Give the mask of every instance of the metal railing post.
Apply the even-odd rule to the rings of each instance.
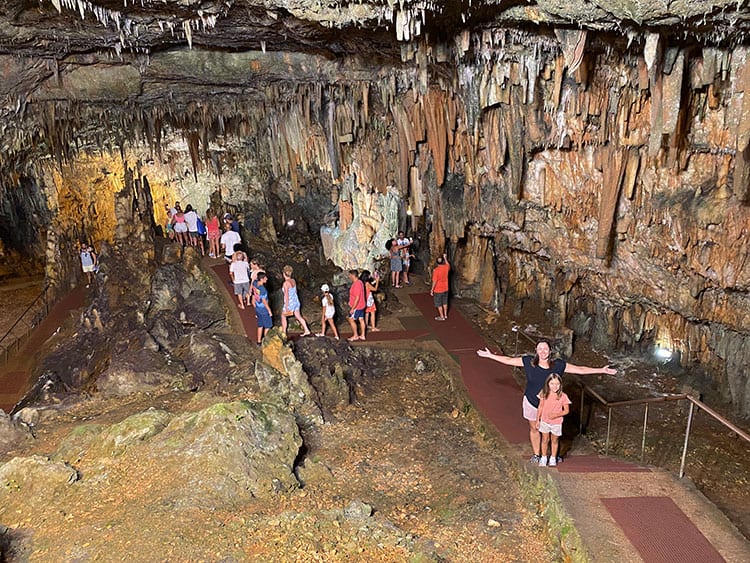
[[[585,393],[585,389],[582,384],[580,389],[581,395],[581,401],[579,415],[579,434],[583,434],[583,421],[584,409]]]
[[[690,404],[687,423],[683,448],[679,473],[679,478],[682,479],[684,475],[685,464],[690,432],[694,409],[694,403],[689,400]]]
[[[642,437],[641,454],[641,463],[643,463],[645,458],[646,432],[647,430],[647,425],[649,409],[649,403],[645,403],[645,411],[644,416]]]
[[[612,408],[608,406],[607,423],[607,430],[605,446],[605,456],[608,455],[608,454],[610,439],[611,422]]]

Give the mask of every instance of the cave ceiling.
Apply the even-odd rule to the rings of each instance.
[[[56,143],[50,122],[75,122],[79,138],[86,128],[128,128],[127,120],[101,117],[106,113],[158,110],[162,114],[199,102],[248,106],[268,100],[270,85],[274,96],[301,83],[342,83],[377,78],[381,69],[401,66],[405,44],[419,42],[433,44],[452,41],[462,30],[494,27],[516,28],[550,37],[553,30],[582,28],[610,35],[622,43],[654,31],[678,41],[728,45],[744,42],[750,25],[745,2],[734,0],[512,0],[418,1],[220,0],[7,0],[0,5],[0,169],[17,168],[19,159],[29,159],[29,148]],[[83,105],[88,113],[98,107],[95,120],[81,114]]]

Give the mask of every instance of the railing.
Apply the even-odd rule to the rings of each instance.
[[[647,427],[650,404],[677,401],[689,401],[689,407],[680,464],[679,475],[680,480],[684,477],[689,440],[696,407],[703,411],[744,440],[750,444],[750,434],[737,426],[699,400],[687,394],[678,394],[611,402],[607,400],[577,377],[577,382],[581,389],[581,397],[579,431],[582,435],[584,425],[583,416],[586,394],[590,395],[603,406],[607,408],[607,425],[604,454],[608,456],[610,443],[612,414],[612,410],[616,408],[637,405],[645,405],[641,441],[641,463],[645,458]],[[520,330],[519,326],[514,326],[512,331],[516,333],[516,356],[518,352],[518,337],[519,333],[531,342],[536,344],[536,340]]]
[[[49,285],[45,285],[40,293],[27,307],[0,339],[0,346],[3,346],[2,365],[7,364],[12,355],[19,352],[22,343],[29,335],[35,326],[49,314],[49,308],[48,295]],[[9,338],[14,331],[22,322],[26,325],[24,333],[16,337],[13,341],[3,345]],[[41,300],[41,307],[37,306]],[[29,314],[33,312],[33,316]]]
[[[691,429],[696,407],[704,411],[720,423],[750,444],[750,435],[741,429],[696,398],[686,394],[668,395],[660,397],[652,397],[640,399],[610,402],[603,398],[591,388],[579,379],[578,383],[582,389],[581,396],[581,413],[579,430],[583,432],[583,417],[584,403],[586,394],[590,395],[607,408],[607,426],[604,455],[608,455],[610,442],[612,414],[612,408],[645,404],[641,444],[641,461],[643,462],[645,458],[647,428],[649,409],[649,404],[672,401],[689,401],[689,407],[679,470],[679,478],[683,478],[685,473],[685,466]]]

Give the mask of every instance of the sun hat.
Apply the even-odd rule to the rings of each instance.
[[[330,286],[329,288],[328,284],[323,284],[321,287],[321,291],[325,292],[329,292],[330,290]]]

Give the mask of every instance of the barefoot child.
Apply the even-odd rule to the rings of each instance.
[[[569,413],[569,406],[571,402],[567,395],[563,394],[561,376],[553,372],[547,378],[543,388],[538,396],[540,401],[536,423],[536,427],[541,434],[541,458],[538,466],[557,466],[558,443],[562,432],[563,417]],[[547,456],[548,446],[551,438],[551,450],[549,458]]]
[[[325,336],[326,328],[326,323],[331,326],[335,339],[339,341],[339,335],[334,321],[335,307],[333,297],[330,293],[330,289],[327,284],[323,284],[320,289],[323,293],[321,300],[322,310],[321,327],[321,332],[315,335],[320,337]]]

